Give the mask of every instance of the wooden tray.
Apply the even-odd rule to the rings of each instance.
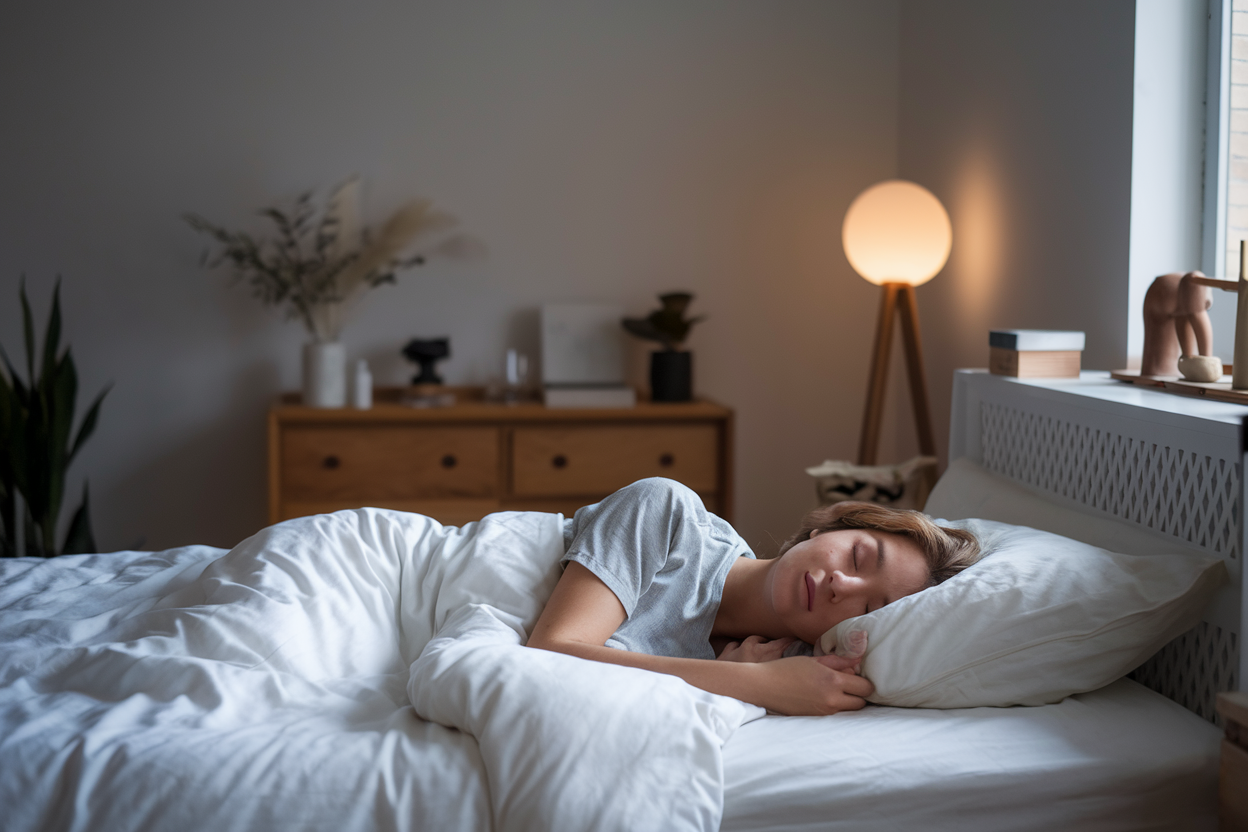
[[[1119,370],[1111,371],[1111,378],[1132,384],[1184,395],[1201,396],[1213,400],[1248,405],[1248,390],[1231,390],[1231,365],[1224,365],[1224,374],[1219,382],[1205,383],[1186,381],[1177,376],[1143,376],[1137,370]]]

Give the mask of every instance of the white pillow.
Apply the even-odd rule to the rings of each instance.
[[[1185,555],[1122,555],[1043,531],[986,520],[937,521],[978,535],[985,555],[979,563],[945,583],[897,601],[875,612],[843,622],[820,638],[819,648],[829,653],[853,631],[866,631],[869,641],[861,672],[876,685],[871,703],[909,707],[948,708],[1045,704],[1107,685],[1136,668],[1170,640],[1196,624],[1218,587],[1228,579],[1224,565],[1216,558]]]

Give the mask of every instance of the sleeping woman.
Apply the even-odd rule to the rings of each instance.
[[[937,526],[923,514],[866,503],[841,503],[811,511],[774,559],[759,561],[727,522],[707,511],[694,491],[669,479],[653,478],[636,482],[594,505],[582,508],[565,524],[565,570],[528,640],[527,646],[674,675],[699,688],[750,702],[785,715],[821,715],[862,708],[874,687],[857,673],[859,658],[784,654],[797,640],[811,645],[837,624],[944,581],[973,563],[980,547],[970,532]]]

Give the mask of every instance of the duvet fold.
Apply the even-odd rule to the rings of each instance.
[[[562,517],[544,513],[500,513],[457,529],[405,512],[362,509],[293,520],[265,530],[226,553],[205,547],[0,563],[0,807],[5,830],[310,829],[717,829],[724,796],[720,746],[741,722],[761,712],[735,700],[702,692],[673,677],[521,647],[560,574]]]

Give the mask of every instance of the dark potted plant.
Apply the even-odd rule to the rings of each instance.
[[[7,374],[0,373],[0,531],[0,555],[10,557],[23,555],[48,557],[59,554],[91,553],[97,550],[90,524],[88,490],[84,481],[82,501],[72,516],[64,541],[58,548],[56,536],[68,467],[96,427],[100,406],[108,388],[97,396],[74,434],[72,430],[78,385],[75,365],[69,348],[60,351],[61,318],[58,281],[45,334],[38,377],[35,373],[36,341],[32,316],[23,281],[20,291],[28,378],[24,383],[1,346],[0,351]],[[24,510],[18,511],[17,494],[21,494]],[[24,541],[19,552],[19,522]]]
[[[685,313],[694,296],[689,292],[672,292],[658,296],[662,307],[644,318],[622,320],[623,327],[633,335],[663,344],[664,349],[651,353],[650,372],[651,400],[658,402],[684,402],[692,399],[692,353],[679,349],[695,323],[704,320],[705,316],[686,318]]]

